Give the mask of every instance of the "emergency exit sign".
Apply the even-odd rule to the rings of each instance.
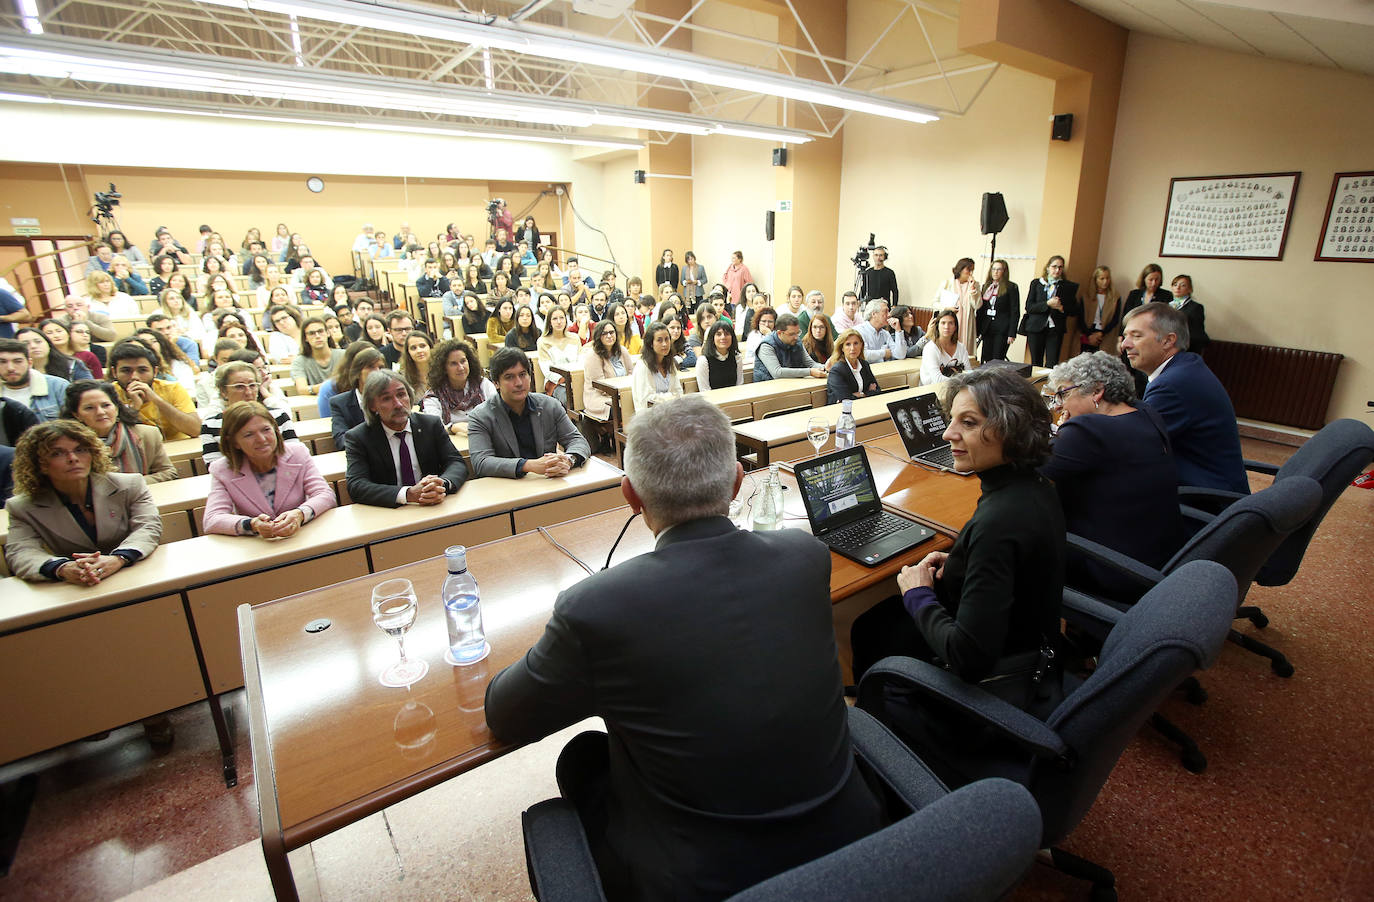
[[[22,236],[36,236],[41,234],[41,228],[38,218],[11,218],[11,224],[13,228],[14,234]]]

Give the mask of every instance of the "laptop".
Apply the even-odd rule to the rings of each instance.
[[[932,393],[927,393],[888,403],[888,410],[911,461],[962,476],[972,476],[972,472],[961,472],[955,468],[950,444],[942,437],[949,425],[937,397]]]
[[[867,566],[875,566],[922,543],[935,535],[933,530],[911,520],[883,509],[864,447],[854,446],[797,464],[794,471],[806,509],[812,533],[835,552]]]

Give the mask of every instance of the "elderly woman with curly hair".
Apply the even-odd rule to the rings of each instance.
[[[1050,460],[1039,472],[1053,481],[1060,499],[1068,531],[1123,553],[1152,567],[1161,567],[1177,549],[1182,539],[1182,526],[1176,489],[1178,478],[1166,426],[1156,411],[1136,401],[1134,379],[1119,358],[1098,350],[1057,365],[1050,374],[1045,397],[1048,406],[1061,417]],[[1089,592],[1132,601],[1139,593],[1138,586],[1113,571],[1071,554],[1067,562],[1066,583]]]
[[[28,428],[15,448],[13,472],[16,493],[5,505],[10,520],[5,552],[11,572],[28,581],[62,581],[78,585],[95,585],[152,553],[160,540],[163,521],[142,475],[118,473],[105,444],[92,430],[75,420],[59,419]]]
[[[904,567],[896,580],[902,596],[883,601],[855,620],[851,633],[855,676],[861,678],[881,657],[900,655],[938,662],[967,683],[978,683],[1018,707],[1047,715],[1053,700],[1040,697],[1059,681],[1048,678],[1058,634],[1065,556],[1065,524],[1054,486],[1037,471],[1050,456],[1050,415],[1038,393],[1026,380],[1004,369],[987,368],[956,374],[941,384],[941,399],[950,423],[943,436],[951,444],[956,470],[977,475],[982,487],[977,507],[948,552],[932,552],[916,565]],[[870,690],[866,680],[860,703],[865,703]]]

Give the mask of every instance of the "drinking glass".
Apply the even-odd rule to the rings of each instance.
[[[418,603],[414,589],[409,579],[399,578],[386,581],[373,588],[371,602],[373,621],[381,629],[398,640],[400,660],[386,668],[378,677],[383,686],[394,688],[407,687],[422,678],[428,672],[428,663],[422,659],[412,660],[407,658],[404,646],[404,635],[415,622],[418,611]]]
[[[817,457],[819,456],[821,449],[829,438],[830,426],[828,419],[824,417],[818,416],[809,418],[807,425],[807,438],[815,449]]]

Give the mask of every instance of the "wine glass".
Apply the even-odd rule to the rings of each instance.
[[[815,449],[816,455],[819,456],[821,449],[829,438],[830,426],[828,419],[820,415],[809,419],[807,423],[807,438]]]
[[[380,684],[392,688],[405,688],[421,679],[428,671],[428,663],[422,659],[413,661],[407,658],[404,647],[404,635],[415,622],[418,611],[418,603],[413,586],[408,579],[400,578],[386,581],[373,588],[371,603],[373,620],[379,628],[398,640],[400,659],[385,669],[379,676]]]

